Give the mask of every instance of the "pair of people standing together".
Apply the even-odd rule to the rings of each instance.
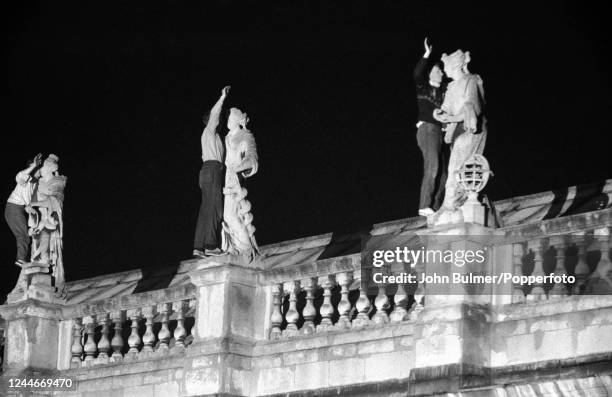
[[[248,119],[247,114],[236,108],[230,108],[227,125],[229,130],[226,136],[224,145],[218,132],[223,105],[231,87],[227,86],[222,89],[221,95],[204,121],[205,125],[201,138],[202,156],[203,163],[199,176],[199,181],[202,197],[195,233],[193,257],[215,256],[227,253],[244,255],[252,260],[258,252],[258,247],[254,236],[255,228],[252,224],[251,205],[246,199],[247,191],[242,185],[245,179],[255,174],[259,168],[255,141],[252,134],[247,128]]]

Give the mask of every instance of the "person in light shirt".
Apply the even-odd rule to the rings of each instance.
[[[35,172],[42,165],[42,154],[38,153],[27,168],[16,174],[16,185],[6,202],[4,215],[7,223],[11,231],[15,237],[17,252],[15,265],[21,266],[26,263],[30,245],[30,239],[28,232],[27,213],[26,215],[25,207],[30,204],[33,193],[36,185],[36,181],[34,177]]]
[[[224,254],[220,249],[221,243],[221,232],[223,216],[223,188],[225,172],[225,167],[223,163],[224,153],[223,143],[217,131],[223,105],[231,87],[227,86],[221,90],[221,95],[204,121],[205,127],[201,136],[202,158],[203,163],[199,176],[199,184],[202,194],[201,203],[194,237],[193,256],[199,258]]]

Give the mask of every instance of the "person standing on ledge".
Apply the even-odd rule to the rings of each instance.
[[[441,205],[444,197],[444,188],[447,176],[446,169],[446,158],[443,149],[442,123],[433,117],[434,110],[441,107],[444,97],[445,88],[443,69],[440,62],[436,62],[431,68],[426,77],[426,71],[433,46],[429,45],[427,37],[424,41],[425,52],[423,56],[418,62],[414,70],[414,77],[416,84],[417,102],[418,106],[417,139],[418,146],[422,152],[424,163],[424,171],[420,194],[419,215],[426,216],[433,214]]]
[[[204,118],[205,127],[201,137],[202,155],[203,164],[199,176],[199,184],[202,194],[201,204],[195,232],[193,257],[201,257],[219,255],[223,253],[220,248],[221,227],[223,218],[223,187],[225,178],[223,161],[224,157],[224,149],[222,140],[217,132],[222,108],[225,99],[231,87],[227,86],[222,89],[220,97],[210,111],[208,118]]]
[[[15,264],[21,267],[24,263],[28,262],[27,258],[30,246],[30,237],[28,233],[28,222],[25,207],[29,205],[35,188],[35,183],[33,175],[33,171],[42,164],[42,154],[38,153],[27,168],[19,172],[16,176],[16,186],[7,200],[4,213],[5,219],[11,231],[15,237],[17,250],[17,255]]]

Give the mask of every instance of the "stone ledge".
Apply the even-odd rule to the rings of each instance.
[[[61,320],[67,320],[79,317],[88,316],[111,313],[113,311],[136,309],[141,309],[149,306],[186,300],[190,300],[195,299],[196,293],[195,285],[187,284],[161,290],[157,290],[96,301],[94,300],[62,307],[61,316]]]
[[[612,352],[603,354],[584,356],[566,360],[554,360],[496,368],[480,367],[462,364],[458,364],[436,367],[413,369],[408,378],[356,384],[352,385],[270,394],[264,397],[315,397],[338,396],[363,397],[370,396],[396,396],[413,397],[460,392],[466,396],[498,396],[496,390],[514,388],[551,380],[558,381],[565,379],[586,379],[598,376],[610,376],[612,372]]]
[[[414,322],[410,321],[396,323],[390,323],[361,328],[346,330],[332,330],[324,332],[298,336],[294,338],[275,340],[258,341],[253,348],[253,356],[268,354],[291,352],[308,349],[324,347],[336,346],[349,343],[368,342],[374,340],[378,340],[395,337],[412,336],[414,332]]]
[[[558,299],[541,301],[507,304],[500,307],[494,307],[492,313],[492,322],[495,323],[518,320],[529,319],[536,317],[575,313],[583,311],[593,310],[605,308],[612,308],[612,295],[576,295]]]

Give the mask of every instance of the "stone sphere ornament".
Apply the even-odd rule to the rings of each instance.
[[[467,203],[471,204],[478,203],[477,195],[485,187],[488,181],[489,177],[493,175],[486,158],[480,154],[474,154],[468,158],[460,169],[456,171],[455,176],[457,182],[467,194]]]

